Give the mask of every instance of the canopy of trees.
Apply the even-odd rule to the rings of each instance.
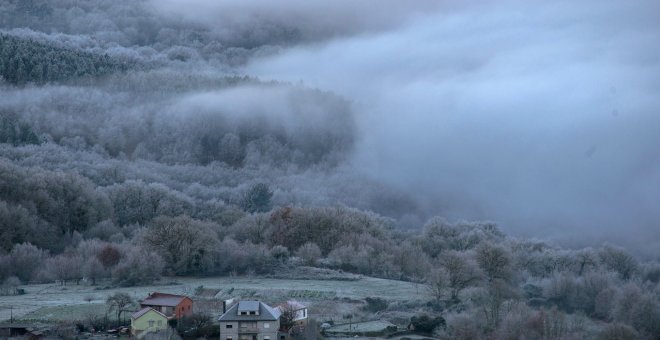
[[[0,33],[0,76],[9,83],[20,85],[30,82],[39,83],[68,80],[74,78],[88,76],[94,77],[109,74],[114,72],[127,70],[132,66],[111,59],[108,55],[103,55],[52,46],[28,39],[24,39],[10,35]]]

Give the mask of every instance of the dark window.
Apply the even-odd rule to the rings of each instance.
[[[226,328],[231,329],[229,328],[233,328],[233,325],[229,324],[228,325],[227,323]]]

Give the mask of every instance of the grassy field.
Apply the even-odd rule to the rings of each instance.
[[[96,286],[45,284],[21,286],[26,290],[26,295],[14,296],[5,296],[0,299],[0,320],[10,319],[10,310],[16,319],[25,319],[51,321],[83,319],[90,315],[102,315],[105,311],[105,298],[116,292],[125,292],[137,300],[143,299],[150,292],[156,291],[180,294],[193,295],[196,287],[215,288],[221,289],[229,297],[260,299],[270,303],[278,303],[291,299],[296,299],[310,305],[310,312],[315,309],[324,317],[343,313],[353,305],[358,306],[355,301],[369,297],[380,297],[391,301],[428,298],[423,286],[407,282],[364,277],[354,280],[328,280],[300,279],[293,280],[269,278],[243,277],[187,278],[165,278],[159,283],[151,286],[103,289],[103,283]],[[352,301],[347,304],[341,301]]]
[[[87,304],[67,305],[42,307],[34,311],[28,313],[19,318],[26,320],[38,320],[57,321],[78,320],[82,320],[92,316],[101,317],[105,315],[106,309],[106,305],[102,303],[85,303]]]
[[[355,323],[343,324],[334,326],[325,330],[326,334],[347,333],[360,333],[364,334],[369,333],[374,333],[385,332],[389,328],[393,327],[397,327],[391,323],[386,321],[377,320],[375,321],[361,322]]]

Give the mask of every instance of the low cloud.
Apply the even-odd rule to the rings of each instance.
[[[660,51],[656,42],[660,40],[660,6],[653,2],[571,2],[535,3],[511,1],[448,7],[431,11],[394,29],[336,39],[321,45],[291,47],[278,55],[254,60],[243,71],[263,78],[299,82],[336,92],[352,100],[359,117],[362,140],[354,159],[355,168],[414,194],[429,214],[440,214],[455,219],[492,219],[516,234],[550,236],[567,241],[578,235],[587,243],[606,239],[629,244],[643,239],[649,247],[658,247],[660,212],[656,206],[660,198],[660,112]]]
[[[373,32],[395,28],[422,13],[446,6],[442,2],[427,0],[408,2],[392,0],[377,0],[355,1],[346,0],[326,1],[293,0],[285,1],[250,0],[227,0],[223,1],[195,0],[186,1],[176,0],[151,0],[149,3],[154,10],[161,14],[203,24],[224,35],[225,40],[231,40],[233,35],[235,41],[251,41],[257,44],[273,44],[304,41],[312,43],[331,38]]]

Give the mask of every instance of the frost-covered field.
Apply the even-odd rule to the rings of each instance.
[[[374,333],[383,332],[392,327],[396,328],[396,326],[389,322],[380,320],[376,320],[374,321],[370,321],[337,325],[327,329],[325,332],[330,334],[345,333]]]
[[[180,294],[193,295],[195,288],[201,286],[220,289],[228,297],[236,297],[260,299],[272,303],[276,303],[293,298],[313,304],[316,302],[345,299],[362,299],[366,297],[380,297],[391,301],[421,298],[427,298],[425,288],[409,282],[364,277],[357,280],[294,280],[247,277],[217,277],[215,278],[164,278],[160,284],[138,287],[103,289],[103,283],[95,286],[83,285],[73,285],[43,284],[22,286],[26,291],[25,295],[3,297],[0,301],[0,320],[9,319],[11,307],[15,318],[45,320],[69,320],[86,317],[93,314],[102,315],[105,311],[104,301],[106,297],[116,292],[126,292],[136,300],[144,298],[149,292],[157,291]]]

